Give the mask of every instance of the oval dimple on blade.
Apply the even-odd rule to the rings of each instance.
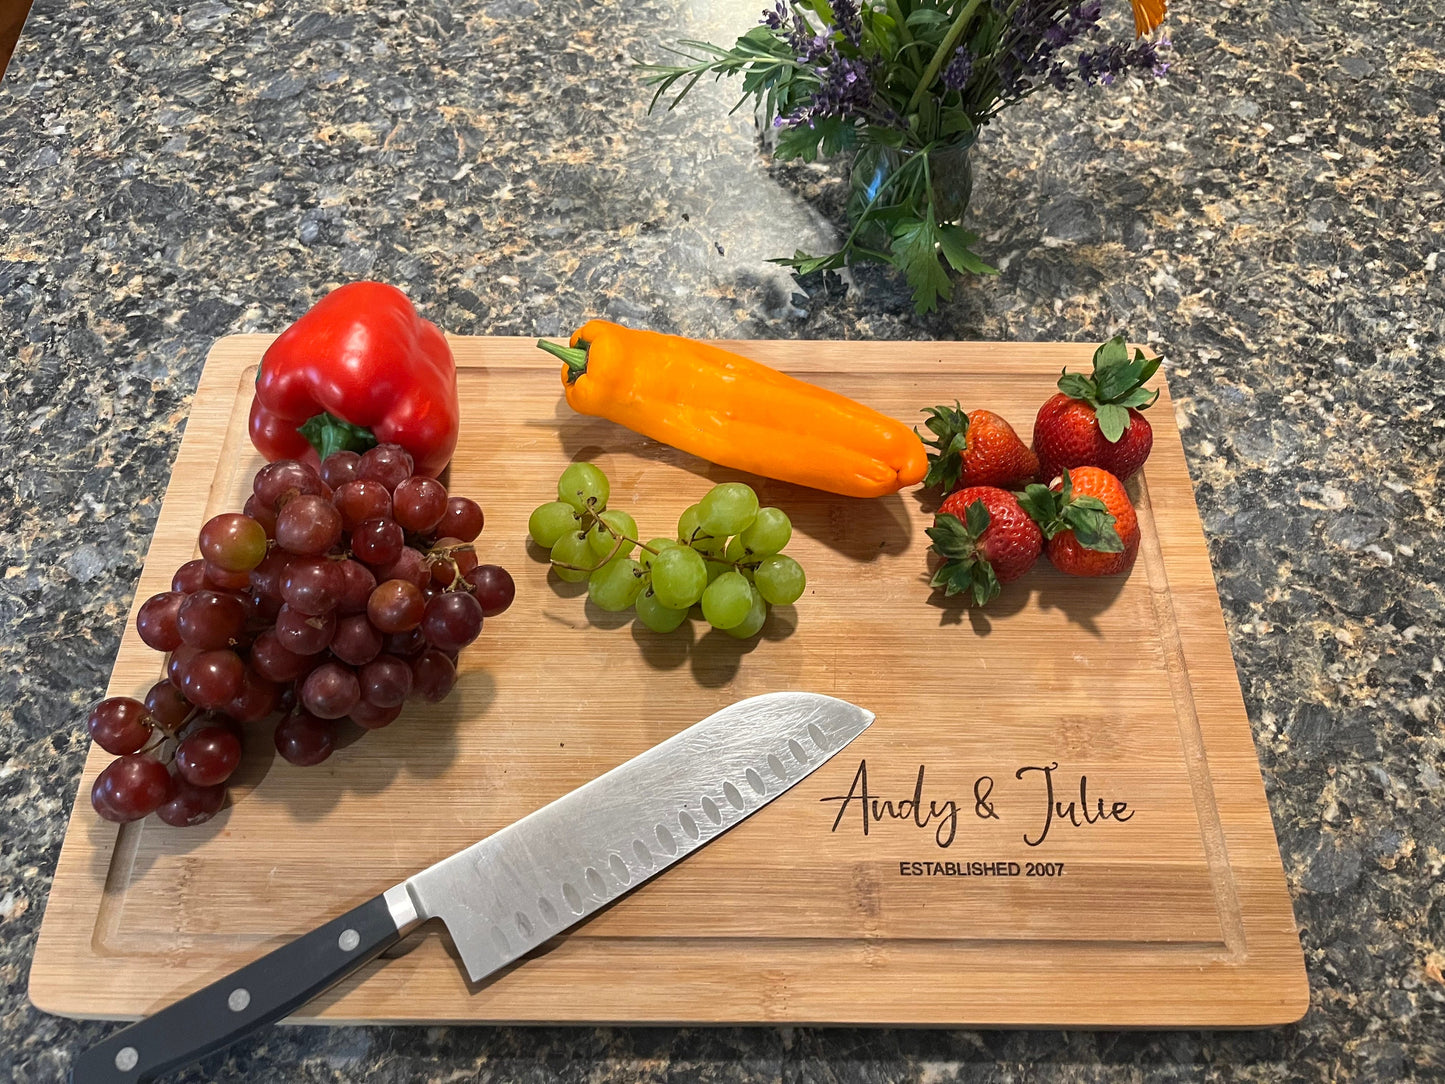
[[[808,693],[778,693],[738,702],[407,881],[423,915],[444,919],[473,982],[510,962],[678,861],[785,793],[870,725],[873,714],[844,701]]]

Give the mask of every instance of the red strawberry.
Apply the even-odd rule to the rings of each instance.
[[[933,541],[932,549],[945,559],[932,577],[931,586],[942,586],[948,596],[969,589],[975,604],[983,606],[1000,592],[1000,584],[1019,578],[1035,563],[1042,549],[1044,535],[1012,494],[996,487],[978,486],[959,490],[946,498],[927,534]]]
[[[1122,334],[1101,345],[1094,355],[1094,370],[1091,377],[1065,371],[1058,381],[1059,392],[1042,405],[1034,426],[1034,449],[1040,461],[1042,478],[1049,481],[1066,468],[1089,465],[1101,467],[1122,480],[1134,475],[1146,460],[1152,447],[1152,428],[1139,411],[1151,405],[1159,394],[1142,386],[1158,369],[1162,358],[1147,359],[1137,348],[1131,361]]]
[[[929,466],[924,485],[941,485],[945,492],[968,486],[1013,487],[1032,480],[1038,474],[1038,460],[1003,417],[988,410],[975,410],[964,414],[956,403],[954,408],[938,406],[924,410],[930,416],[925,425],[937,438],[926,442],[934,450],[928,454]]]
[[[1047,556],[1058,569],[1071,575],[1095,577],[1115,575],[1128,571],[1136,560],[1140,542],[1140,531],[1136,514],[1122,483],[1110,473],[1098,467],[1077,467],[1066,470],[1052,489],[1039,485],[1029,486],[1019,503],[1036,519],[1046,539]]]

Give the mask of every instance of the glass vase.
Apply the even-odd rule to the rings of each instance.
[[[850,169],[847,213],[850,226],[856,228],[871,204],[874,209],[900,204],[899,193],[885,188],[894,175],[920,152],[917,148],[889,146],[870,142],[856,152]],[[972,150],[976,142],[976,134],[970,133],[965,137],[934,146],[928,153],[928,172],[936,218],[939,223],[958,223],[967,210],[973,190]],[[869,222],[859,229],[858,240],[865,248],[879,249],[885,247],[888,239],[881,223]],[[906,202],[909,210],[921,218],[927,211],[922,186],[909,186],[913,189]]]

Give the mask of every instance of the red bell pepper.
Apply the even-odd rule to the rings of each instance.
[[[379,282],[356,282],[333,290],[274,341],[261,360],[249,423],[252,444],[269,460],[293,458],[315,465],[328,454],[343,449],[362,451],[378,442],[399,444],[413,456],[416,473],[434,477],[449,463],[458,439],[460,412],[454,359],[442,331],[419,315],[402,291]]]

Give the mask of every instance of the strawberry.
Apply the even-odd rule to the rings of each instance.
[[[924,410],[929,417],[925,425],[937,438],[926,442],[934,451],[928,454],[929,466],[924,485],[941,485],[945,492],[969,486],[1013,487],[1029,482],[1038,474],[1039,460],[1026,446],[1009,423],[998,414],[985,410],[975,410],[964,414],[956,403],[954,408],[938,406]]]
[[[1107,471],[1096,467],[1077,467],[1065,470],[1052,488],[1041,485],[1029,485],[1019,502],[1037,522],[1046,540],[1046,551],[1053,565],[1067,574],[1092,577],[1116,575],[1128,571],[1135,562],[1141,540],[1137,516],[1121,481]]]
[[[1060,392],[1048,400],[1037,414],[1034,430],[1034,445],[1045,481],[1055,478],[1063,469],[1084,465],[1101,467],[1123,481],[1138,471],[1149,455],[1152,445],[1152,428],[1139,411],[1153,404],[1159,393],[1142,386],[1159,368],[1162,358],[1147,359],[1137,348],[1131,361],[1124,337],[1119,335],[1100,346],[1094,355],[1094,372],[1089,376],[1065,371],[1058,381]]]
[[[995,487],[977,486],[959,490],[948,496],[927,533],[933,541],[932,549],[945,559],[931,579],[932,587],[942,586],[948,597],[968,589],[976,605],[983,606],[999,593],[1000,585],[1022,576],[1036,561],[1042,549],[1044,535],[1013,494]]]

